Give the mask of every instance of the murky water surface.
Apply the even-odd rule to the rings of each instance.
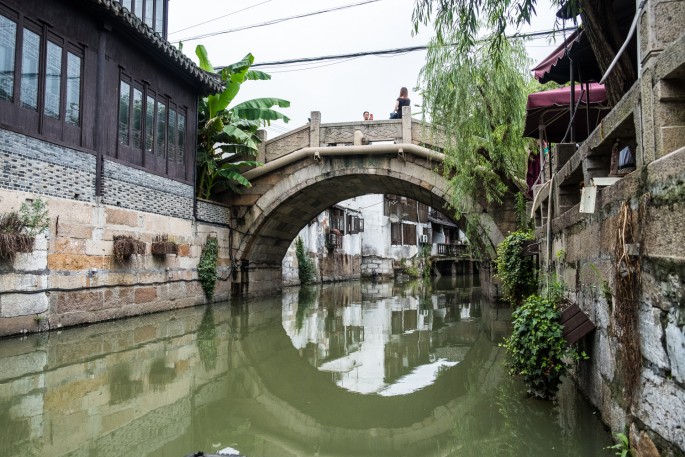
[[[0,340],[0,456],[182,456],[201,449],[209,454],[232,448],[249,457],[332,456],[609,456],[610,435],[569,383],[563,385],[557,402],[542,402],[526,397],[525,388],[507,375],[503,350],[496,344],[507,331],[509,312],[482,301],[470,277],[432,285],[351,283],[288,290],[280,297],[176,311],[22,338]]]

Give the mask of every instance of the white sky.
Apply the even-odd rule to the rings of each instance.
[[[213,64],[217,66],[236,62],[249,52],[255,55],[255,63],[271,61],[426,45],[432,34],[431,28],[425,28],[413,37],[411,17],[414,0],[384,0],[352,8],[194,41],[185,41],[188,37],[356,3],[361,0],[251,0],[240,2],[216,0],[170,0],[169,5],[169,41],[176,44],[179,39],[184,39],[184,52],[197,62],[194,53],[196,44],[204,44]],[[276,123],[268,129],[268,139],[305,124],[312,111],[321,111],[323,123],[361,120],[363,111],[370,110],[376,119],[387,119],[402,86],[409,87],[412,105],[422,102],[412,90],[425,59],[425,50],[402,55],[386,56],[367,56],[344,61],[329,61],[257,69],[271,73],[271,81],[248,81],[243,85],[236,101],[259,97],[277,97],[291,101],[291,108],[281,110],[292,119],[288,124]],[[539,0],[538,15],[525,32],[553,29],[556,9],[550,6],[549,0]],[[547,56],[563,38],[559,35],[553,43],[547,37],[531,41],[527,50],[535,64]],[[248,10],[184,31],[176,31],[251,6]]]

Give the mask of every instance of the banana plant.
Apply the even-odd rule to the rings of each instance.
[[[260,127],[268,125],[274,120],[282,120],[287,123],[289,118],[273,108],[286,108],[291,105],[288,101],[277,98],[260,98],[248,100],[229,107],[237,95],[243,82],[250,80],[268,80],[272,77],[266,73],[249,69],[255,60],[251,53],[237,62],[222,68],[217,74],[223,84],[223,90],[200,100],[198,117],[199,123],[198,127],[197,180],[198,197],[210,200],[217,189],[238,192],[242,186],[251,187],[249,181],[242,176],[241,172],[248,168],[262,165],[253,159],[257,154],[260,141],[256,134]],[[209,61],[205,47],[199,44],[196,48],[200,68],[208,72],[215,73],[214,67]]]

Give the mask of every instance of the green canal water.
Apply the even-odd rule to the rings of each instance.
[[[556,402],[543,402],[527,397],[524,386],[507,375],[505,354],[497,344],[509,329],[509,312],[483,300],[471,277],[438,282],[429,287],[416,283],[342,283],[306,288],[287,289],[281,296],[179,310],[101,324],[0,341],[0,456],[135,456],[176,457],[200,450],[210,453],[233,449],[249,457],[330,456],[609,456],[610,434],[568,381],[563,384]]]

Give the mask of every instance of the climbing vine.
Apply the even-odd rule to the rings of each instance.
[[[497,246],[497,257],[496,261],[497,275],[502,282],[502,293],[503,299],[513,306],[518,306],[526,297],[535,292],[537,285],[536,272],[532,258],[529,256],[523,256],[524,247],[533,237],[532,231],[526,230],[521,230],[511,233]]]
[[[209,236],[206,241],[205,245],[203,246],[198,266],[198,276],[203,289],[208,300],[211,300],[213,296],[217,277],[217,273],[216,269],[218,256],[218,241],[216,237]]]
[[[627,247],[638,242],[638,234],[634,226],[636,222],[629,203],[624,202],[620,210],[617,234],[616,233],[614,276],[615,300],[610,300],[616,305],[613,314],[616,325],[614,332],[619,344],[618,358],[620,363],[620,369],[624,384],[624,394],[628,407],[632,402],[634,392],[639,383],[640,371],[642,364],[642,356],[639,343],[638,314],[639,300],[641,285],[641,271],[639,257],[630,255]],[[645,206],[644,199],[637,216],[642,219]]]
[[[513,360],[510,365],[510,374],[522,376],[530,394],[539,398],[548,399],[554,398],[561,380],[561,376],[566,373],[567,366],[563,359],[576,360],[587,357],[584,353],[580,353],[574,348],[568,346],[563,336],[563,327],[560,321],[560,314],[552,300],[535,295],[531,295],[512,315],[513,327],[511,336],[505,340],[503,345]]]
[[[308,284],[314,281],[315,277],[315,269],[314,264],[305,251],[303,242],[300,236],[296,241],[296,255],[298,262],[298,274],[301,284]]]

